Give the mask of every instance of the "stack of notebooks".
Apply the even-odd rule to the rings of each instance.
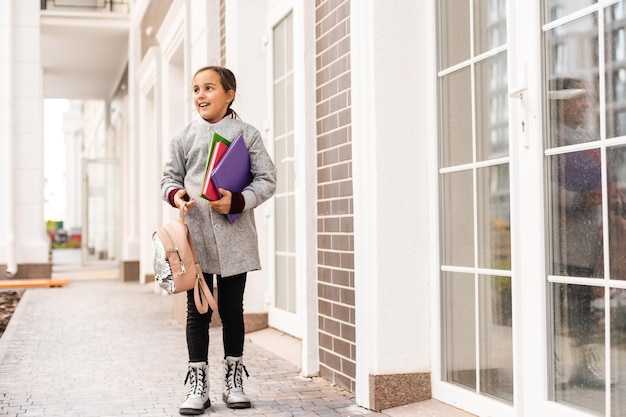
[[[223,197],[217,190],[221,188],[233,192],[241,192],[252,180],[250,169],[250,157],[242,135],[240,133],[232,142],[224,138],[216,133],[213,134],[209,148],[201,197],[213,201]],[[227,214],[228,219],[231,224],[235,222],[240,214]]]

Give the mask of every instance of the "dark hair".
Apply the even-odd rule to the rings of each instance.
[[[575,88],[580,88],[582,84],[584,87],[585,83],[582,79],[567,77],[561,77],[557,78],[549,80],[549,91],[557,91],[570,89]]]
[[[231,108],[234,98],[236,94],[236,90],[237,86],[236,79],[232,71],[225,67],[221,66],[206,66],[197,70],[194,75],[193,79],[200,73],[206,71],[212,71],[218,74],[220,78],[220,83],[225,91],[233,90],[235,94],[232,101],[228,104],[227,112],[229,111],[233,113],[236,118],[239,118],[238,114],[233,110]]]

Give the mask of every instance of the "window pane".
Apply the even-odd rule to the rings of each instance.
[[[507,39],[506,34],[507,29],[506,24],[506,0],[474,0],[474,16],[475,56],[505,44]]]
[[[626,346],[625,342],[626,338],[626,291],[621,289],[611,289],[610,293],[611,301],[611,347],[611,382],[626,381]],[[626,417],[626,407],[623,406],[626,404],[626,392],[622,390],[611,390],[611,416],[620,417]]]
[[[509,169],[508,163],[496,166],[478,169],[477,176],[478,251],[478,267],[511,270],[510,217],[510,202]]]
[[[476,125],[477,160],[484,160],[508,156],[509,146],[508,133],[508,103],[507,54],[503,53],[476,64]]]
[[[274,67],[273,71],[275,80],[281,78],[287,70],[288,63],[287,58],[289,52],[287,51],[288,33],[286,33],[287,25],[286,20],[282,20],[274,29],[273,34],[273,39]]]
[[[440,118],[441,122],[440,155],[440,160],[443,167],[452,166],[472,162],[472,128],[471,83],[469,67],[441,78],[440,82],[441,88],[440,100],[441,104]]]
[[[605,36],[606,78],[605,82],[606,88],[606,131],[607,138],[617,137],[626,135],[626,122],[625,118],[626,110],[626,30],[625,1],[621,1],[605,9]]]
[[[295,299],[295,280],[293,279],[295,276],[295,258],[293,255],[285,254],[276,256],[276,268],[277,272],[276,279],[276,298],[275,303],[277,308],[294,313],[296,312]]]
[[[441,203],[442,211],[442,256],[443,264],[458,266],[474,266],[474,253],[473,194],[472,170],[442,175]]]
[[[550,156],[549,161],[551,202],[550,213],[552,242],[552,274],[581,277],[603,277],[602,267],[603,263],[601,247],[602,219],[602,205],[600,151],[595,149]]]
[[[568,403],[592,411],[604,413],[605,405],[605,394],[606,362],[604,358],[605,347],[604,340],[604,288],[558,283],[552,287],[552,305],[554,320],[554,336],[553,372],[554,394],[557,401]]]
[[[615,279],[626,280],[626,208],[624,204],[624,196],[626,192],[626,145],[607,148],[607,176],[608,209],[609,248],[610,278]]]
[[[555,20],[582,9],[597,2],[596,0],[579,0],[575,1],[569,0],[564,1],[562,0],[544,0],[544,12],[545,10],[544,23],[546,23]]]
[[[277,189],[274,197],[275,217],[275,262],[276,266],[275,287],[275,306],[279,309],[296,313],[296,299],[295,252],[296,248],[295,225],[295,187],[294,126],[293,45],[292,15],[290,12],[274,29],[273,43],[274,63],[273,73],[274,91],[273,103],[274,125],[273,133],[274,147],[274,158],[277,169]]]
[[[445,360],[444,379],[449,382],[455,382],[461,385],[472,388],[476,388],[476,337],[475,314],[475,281],[473,275],[468,274],[444,272],[442,281],[443,325]]]
[[[513,368],[512,325],[511,277],[479,276],[479,296],[480,320],[479,324],[480,334],[480,383],[482,392],[513,403]]]
[[[439,37],[439,69],[443,69],[464,61],[470,58],[470,0],[441,0],[437,2],[438,7]]]
[[[289,234],[290,230],[286,226],[281,228],[276,228],[276,239],[275,248],[277,252],[288,252],[290,248],[289,247],[289,240],[290,242]],[[289,219],[289,213],[290,209],[287,197],[275,198],[275,213],[276,217],[280,219],[285,221]]]
[[[590,15],[546,32],[545,43],[545,53],[547,95],[548,123],[551,133],[548,147],[552,147],[595,140],[599,139],[598,103],[597,86],[599,85],[597,69],[598,65],[597,42],[597,14]]]
[[[287,93],[286,89],[287,87],[284,79],[274,82],[274,99],[277,104],[277,111],[274,112],[274,132],[275,136],[279,137],[285,134],[287,127],[288,122],[287,118],[289,115],[286,110],[286,105]],[[281,105],[279,110],[278,105]]]

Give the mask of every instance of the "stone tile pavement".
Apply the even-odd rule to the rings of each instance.
[[[183,384],[186,371],[186,348],[184,328],[171,319],[171,304],[167,297],[156,293],[153,286],[122,282],[110,279],[76,280],[64,288],[39,288],[26,291],[5,333],[0,340],[0,416],[141,416],[176,416],[187,389]],[[273,417],[294,416],[309,417],[390,416],[384,413],[376,413],[356,406],[352,394],[330,384],[322,378],[302,378],[294,365],[247,340],[243,359],[250,374],[243,384],[254,406],[247,410],[229,410],[221,401],[222,356],[221,328],[211,328],[210,333],[210,389],[212,405],[204,415]]]
[[[184,328],[172,319],[170,299],[154,290],[154,286],[120,282],[117,265],[82,264],[80,250],[53,250],[53,278],[67,278],[73,282],[64,288],[40,288],[27,290],[0,342],[0,416],[142,416],[178,416],[178,408],[188,388],[183,385],[186,372],[186,348]],[[292,343],[285,340],[285,336],[268,330],[249,334],[246,340],[244,361],[251,375],[245,382],[246,391],[253,402],[253,408],[248,410],[230,410],[221,403],[221,328],[211,328],[210,335],[212,341],[209,353],[212,407],[204,413],[211,416],[332,417],[475,417],[460,410],[433,399],[376,413],[356,406],[353,395],[320,378],[304,378],[299,375]]]

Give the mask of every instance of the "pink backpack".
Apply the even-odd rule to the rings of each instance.
[[[154,231],[152,236],[153,244],[153,266],[156,280],[159,286],[172,295],[194,288],[194,298],[197,310],[202,314],[207,313],[209,305],[213,311],[217,311],[217,305],[210,291],[201,271],[192,238],[185,220],[186,213],[183,205],[180,210],[180,217],[166,224]]]

